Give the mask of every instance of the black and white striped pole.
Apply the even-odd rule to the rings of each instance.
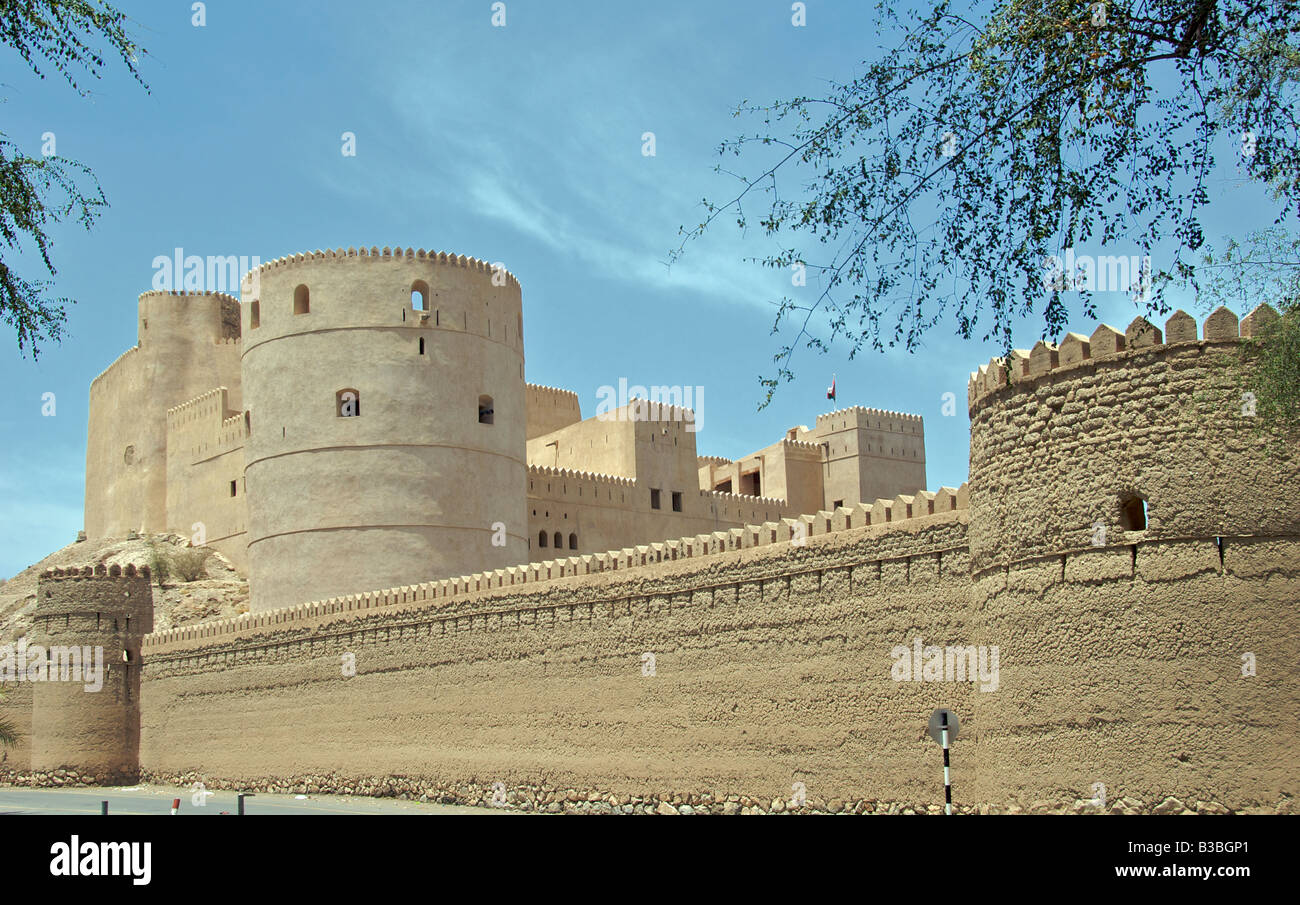
[[[951,815],[952,807],[950,761],[950,743],[956,738],[959,731],[959,722],[955,713],[945,708],[939,708],[932,713],[928,726],[928,733],[943,749],[943,767],[945,798],[945,815]]]

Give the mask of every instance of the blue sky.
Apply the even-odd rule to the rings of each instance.
[[[40,83],[8,52],[0,55],[0,128],[28,154],[39,155],[42,133],[55,133],[58,154],[90,164],[112,205],[90,233],[70,225],[54,230],[58,293],[76,298],[63,345],[46,347],[38,362],[18,357],[9,332],[0,337],[0,377],[11,391],[0,424],[0,576],[13,574],[72,540],[82,525],[86,412],[89,382],[135,341],[137,295],[151,286],[153,259],[182,246],[187,254],[274,257],[314,249],[365,245],[426,247],[503,262],[523,283],[527,380],[574,389],[590,417],[601,385],[701,385],[707,390],[699,453],[734,457],[761,447],[832,407],[824,396],[833,371],[838,375],[838,407],[856,404],[919,413],[925,418],[929,486],[956,485],[966,478],[969,447],[965,392],[968,372],[1000,350],[956,337],[949,322],[930,335],[921,353],[798,355],[798,377],[761,413],[759,382],[781,340],[770,335],[774,300],[790,289],[789,276],[745,261],[775,251],[773,240],[724,225],[692,245],[682,263],[664,266],[680,225],[698,222],[701,197],[722,198],[733,184],[712,171],[717,143],[737,133],[734,105],[818,92],[878,52],[869,2],[808,2],[807,27],[792,28],[789,2],[706,3],[666,0],[650,4],[509,0],[506,28],[491,27],[491,2],[208,2],[206,27],[193,27],[189,2],[121,3],[137,24],[149,95],[116,67],[83,99],[53,76]],[[1246,225],[1249,210],[1221,180],[1223,229]],[[1126,295],[1098,296],[1105,320],[1122,327],[1135,313]],[[1016,345],[1032,346],[1041,328],[1026,322]],[[356,157],[340,154],[344,131],[356,133]],[[643,157],[641,135],[655,132],[657,156]],[[957,415],[940,414],[945,392],[957,395]],[[42,396],[56,393],[55,417],[42,416]],[[18,262],[29,278],[43,276],[29,255]]]

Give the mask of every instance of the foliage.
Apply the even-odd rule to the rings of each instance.
[[[791,356],[801,343],[819,352],[842,340],[854,356],[864,347],[917,349],[927,331],[949,316],[960,336],[996,340],[1009,350],[1014,319],[1036,314],[1046,335],[1059,336],[1071,315],[1096,316],[1092,294],[1081,291],[1078,312],[1069,311],[1060,286],[1044,283],[1045,260],[1088,242],[1127,256],[1171,248],[1166,259],[1153,261],[1150,287],[1134,297],[1151,315],[1168,311],[1162,293],[1171,279],[1192,277],[1203,244],[1209,178],[1218,158],[1238,162],[1247,179],[1272,188],[1276,223],[1294,213],[1300,198],[1300,128],[1295,105],[1299,0],[983,0],[960,12],[947,0],[924,0],[921,9],[878,6],[878,33],[903,36],[849,82],[833,83],[826,95],[739,106],[735,115],[759,120],[758,128],[720,144],[719,155],[757,157],[746,173],[727,172],[741,183],[729,201],[704,201],[705,221],[687,230],[672,260],[725,213],[746,230],[756,203],[756,225],[782,247],[759,261],[784,271],[803,265],[821,284],[815,300],[780,299],[773,333],[789,327],[796,335],[774,355],[775,373],[761,379],[769,402],[778,383],[792,379]]]
[[[148,545],[149,555],[149,563],[151,574],[159,588],[163,588],[165,583],[171,576],[171,560],[167,553],[159,548],[152,540]]]
[[[0,243],[0,318],[15,330],[20,355],[29,347],[36,359],[41,341],[58,341],[62,335],[70,298],[48,296],[53,281],[20,276],[12,262],[25,248],[33,249],[50,277],[57,273],[51,258],[50,227],[70,217],[89,230],[107,201],[93,173],[83,164],[55,156],[27,157],[4,133],[0,131]],[[43,80],[49,70],[61,76],[82,96],[90,94],[77,80],[83,70],[98,80],[105,66],[105,53],[95,46],[98,39],[107,43],[110,52],[120,57],[135,80],[145,86],[136,66],[140,50],[127,33],[127,16],[106,3],[83,0],[0,0],[0,43],[13,48],[32,72]]]
[[[210,552],[209,550],[202,548],[188,548],[179,550],[172,554],[170,564],[173,572],[186,582],[193,582],[206,576],[205,564]]]

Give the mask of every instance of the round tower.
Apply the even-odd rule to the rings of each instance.
[[[33,682],[32,769],[38,772],[69,768],[106,784],[137,778],[140,731],[140,657],[142,638],[153,629],[153,608],[149,568],[100,566],[49,570],[38,578],[38,601],[33,613],[31,636],[20,643],[19,666],[26,666],[27,680]]]
[[[265,264],[244,281],[242,378],[250,432],[246,448],[251,609],[261,611],[325,598],[509,566],[526,560],[526,418],[520,285],[513,276],[482,261],[445,254],[372,248],[298,255]]]
[[[1189,315],[1177,311],[1161,330],[1140,317],[1124,331],[1102,324],[1091,336],[1071,333],[1057,347],[1044,343],[981,367],[971,379],[970,532],[974,643],[1000,648],[1000,678],[995,692],[974,694],[974,755],[979,763],[976,800],[1081,803],[1134,799],[1148,809],[1172,797],[1190,806],[1201,800],[1235,808],[1274,804],[1295,792],[1287,740],[1267,715],[1297,711],[1295,607],[1300,556],[1300,455],[1267,447],[1237,363],[1238,344],[1272,313],[1265,305],[1243,321],[1221,307],[1200,328]]]

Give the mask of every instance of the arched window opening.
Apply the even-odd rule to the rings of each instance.
[[[554,547],[557,549],[563,549],[563,540],[561,532],[554,532]]]
[[[578,550],[577,533],[570,533],[569,538],[569,550]]]
[[[1139,494],[1130,494],[1120,498],[1121,523],[1125,531],[1141,531],[1147,529],[1147,500]]]
[[[478,402],[478,422],[484,424],[494,424],[494,405],[492,397],[487,395],[480,395]]]
[[[294,291],[294,315],[308,314],[310,310],[309,288],[304,284],[299,284]]]
[[[260,325],[260,301],[256,300],[251,302],[250,311],[250,329],[257,329]]]
[[[417,280],[412,284],[411,291],[411,305],[414,310],[426,312],[429,310],[429,296],[430,292],[428,284],[422,280]]]
[[[336,392],[336,405],[338,417],[354,417],[359,416],[359,392],[352,388],[345,388]]]
[[[540,548],[547,548],[547,534],[544,530],[539,532],[538,544]]]

